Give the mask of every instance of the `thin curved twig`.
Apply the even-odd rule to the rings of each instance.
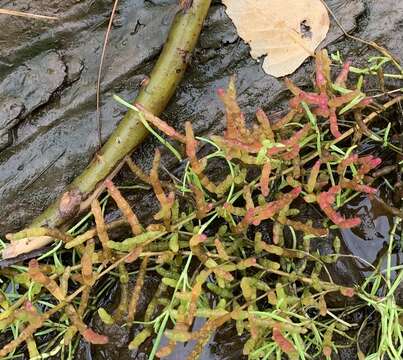
[[[22,17],[38,19],[43,20],[57,20],[58,18],[56,17],[43,15],[35,14],[27,12],[24,12],[0,8],[0,14]]]
[[[345,36],[351,39],[362,43],[374,48],[375,49],[380,52],[387,57],[390,58],[393,63],[400,72],[403,73],[403,71],[402,67],[399,62],[388,50],[372,41],[368,41],[355,36],[348,33],[338,19],[327,3],[323,0],[321,0],[322,3],[326,8],[334,20],[337,25],[341,30]]]
[[[100,101],[101,75],[102,75],[103,65],[104,60],[107,46],[114,18],[119,0],[115,0],[113,6],[107,29],[104,40],[103,45],[100,61],[98,72],[96,92],[96,119],[97,123],[98,145],[100,149],[102,145],[102,126],[101,122]]]

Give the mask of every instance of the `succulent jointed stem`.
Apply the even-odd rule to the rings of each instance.
[[[156,115],[160,114],[165,108],[181,80],[186,69],[190,55],[195,47],[212,0],[193,0],[191,7],[184,10],[180,10],[175,17],[166,42],[160,55],[150,75],[149,83],[139,93],[135,101]],[[68,190],[79,192],[81,199],[86,199],[103,180],[112,172],[122,159],[133,151],[146,137],[148,132],[142,124],[136,112],[129,110],[97,155],[84,171],[69,185]],[[60,209],[60,197],[32,222],[31,226],[36,227],[42,226],[55,227],[60,226],[68,220],[69,216],[63,215]],[[13,252],[10,244],[3,253],[3,258],[10,258],[37,249],[46,245],[43,241],[26,244],[28,245]]]

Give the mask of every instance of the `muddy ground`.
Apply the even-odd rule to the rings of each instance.
[[[28,0],[10,1],[0,0],[0,7],[57,16],[57,21],[39,21],[0,15],[0,236],[9,231],[21,228],[50,204],[88,163],[97,148],[96,107],[96,81],[103,41],[113,1],[75,0]],[[236,74],[240,104],[247,115],[253,114],[257,107],[272,111],[282,110],[286,93],[283,81],[264,74],[259,63],[250,58],[248,48],[238,36],[219,1],[213,1],[204,30],[190,66],[181,85],[162,117],[180,130],[189,118],[200,136],[223,129],[223,108],[216,96],[216,88],[226,86],[230,75]],[[178,8],[176,0],[120,0],[104,64],[101,105],[102,137],[106,140],[125,112],[112,98],[113,93],[130,100],[135,97],[141,82],[150,71],[163,45],[172,19]],[[399,59],[403,60],[403,2],[399,0],[325,0],[347,32],[386,47]],[[375,260],[385,243],[389,229],[389,218],[372,205],[368,199],[363,198],[352,206],[364,216],[368,225],[358,233],[344,232],[344,252],[360,256],[371,262]],[[362,64],[372,51],[364,44],[345,38],[333,20],[331,30],[323,44],[331,52],[336,50]],[[143,358],[125,350],[128,336],[120,328],[118,344],[92,353],[94,359],[126,359]],[[332,273],[346,284],[353,284],[361,279],[366,270],[351,261],[338,262]],[[231,350],[224,351],[228,338],[234,336],[229,328],[229,333],[217,334],[224,342],[211,346],[204,358],[233,359],[237,345],[231,345]],[[150,139],[135,154],[136,163],[148,168],[156,142]],[[291,78],[298,84],[309,84],[313,64],[308,60]],[[140,196],[134,196],[137,211],[146,216],[149,210],[142,204]],[[173,170],[179,166],[167,158],[165,166]]]

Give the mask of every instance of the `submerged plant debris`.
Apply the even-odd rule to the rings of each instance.
[[[1,270],[3,281],[0,297],[0,324],[3,346],[0,350],[1,359],[19,358],[26,352],[32,360],[54,356],[71,360],[80,338],[99,347],[110,339],[87,324],[91,314],[97,313],[106,327],[117,323],[130,328],[136,325],[141,328],[126,346],[133,351],[151,343],[148,359],[168,357],[179,343],[195,342],[188,360],[198,358],[211,337],[223,324],[234,323],[239,336],[246,338],[242,353],[252,359],[278,359],[285,355],[288,359],[330,358],[341,346],[356,344],[365,320],[354,334],[347,316],[368,306],[380,321],[378,341],[371,354],[365,354],[357,347],[360,358],[377,359],[387,354],[391,359],[399,359],[403,348],[401,319],[403,311],[396,303],[395,292],[402,278],[402,269],[391,269],[390,259],[398,244],[401,211],[394,205],[386,204],[395,216],[386,257],[389,265],[385,274],[378,270],[359,287],[346,287],[324,276],[327,264],[336,262],[341,255],[339,239],[335,237],[333,254],[323,255],[312,249],[311,243],[327,236],[331,230],[360,227],[360,217],[343,215],[341,208],[360,193],[376,196],[378,178],[388,172],[397,174],[402,163],[382,168],[382,158],[369,154],[357,145],[366,139],[383,148],[389,156],[403,156],[395,137],[401,130],[397,121],[370,130],[370,124],[379,114],[400,101],[402,97],[393,97],[381,107],[363,92],[363,74],[353,84],[349,78],[351,67],[349,62],[344,63],[335,77],[331,72],[332,65],[325,50],[316,55],[316,71],[313,92],[301,89],[288,79],[286,84],[292,95],[288,113],[274,120],[259,108],[256,114],[256,123],[249,128],[237,102],[234,78],[226,90],[220,88],[218,95],[224,104],[227,126],[224,134],[204,138],[195,136],[191,123],[186,123],[184,135],[142,108],[126,105],[142,113],[143,119],[174,142],[168,146],[177,156],[186,155],[186,165],[181,181],[166,182],[160,175],[161,153],[156,151],[151,172],[147,174],[128,158],[127,165],[142,184],[151,187],[159,204],[159,210],[148,223],[142,223],[113,179],[105,180],[106,193],[91,202],[91,212],[66,233],[56,229],[42,228],[27,229],[6,237],[12,242],[21,242],[32,237],[51,237],[55,242],[54,247],[36,259]],[[104,278],[118,279],[121,291],[120,302],[113,313],[98,305],[106,290]],[[159,276],[159,285],[144,314],[138,311],[146,276],[151,273]],[[326,302],[334,295],[339,295],[355,304],[349,308],[331,309]],[[227,169],[220,180],[209,178],[207,170],[215,160]],[[109,236],[110,229],[127,224],[133,233],[128,237],[116,239]],[[122,218],[107,224],[104,211],[107,205],[120,208]],[[317,219],[301,219],[301,207],[315,207],[322,216]],[[204,157],[198,154],[202,144],[211,150]],[[195,319],[204,319],[201,326],[194,327]],[[133,271],[136,275],[133,284],[128,280]],[[91,221],[95,228],[87,229]]]

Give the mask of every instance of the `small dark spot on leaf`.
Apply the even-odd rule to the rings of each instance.
[[[300,24],[300,31],[301,33],[303,38],[307,38],[311,39],[312,38],[312,34],[311,27],[308,25],[306,20],[303,20]]]

